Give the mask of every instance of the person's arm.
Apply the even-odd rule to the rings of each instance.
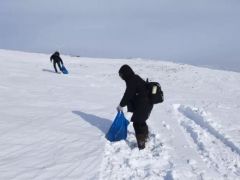
[[[127,87],[125,91],[124,95],[121,100],[120,105],[122,107],[126,106],[129,102],[135,95],[136,91],[136,87],[135,82],[131,82],[131,81],[127,83]]]
[[[50,63],[51,61],[52,63],[53,55],[51,55],[50,59]]]
[[[63,62],[60,56],[59,57],[61,65],[63,65]]]

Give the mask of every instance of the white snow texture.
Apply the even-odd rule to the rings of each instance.
[[[0,180],[84,180],[88,179],[113,180],[207,180],[240,180],[240,115],[240,73],[215,70],[168,62],[137,59],[95,59],[79,57],[61,56],[69,73],[68,75],[55,73],[49,60],[50,54],[25,53],[14,51],[0,50],[0,63],[1,67],[0,86]],[[155,106],[147,122],[150,130],[150,134],[145,150],[138,151],[134,130],[130,122],[127,140],[111,143],[106,140],[105,136],[116,114],[116,108],[125,90],[125,83],[118,77],[118,70],[124,64],[129,64],[142,78],[160,82],[165,95],[165,102]],[[127,119],[131,119],[131,114],[124,109]]]

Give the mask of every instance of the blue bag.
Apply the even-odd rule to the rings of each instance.
[[[109,141],[113,142],[116,141],[125,140],[127,137],[127,127],[129,123],[127,119],[125,117],[123,112],[118,112],[118,113],[113,122],[107,134],[106,133],[106,137]]]
[[[68,70],[66,69],[64,65],[62,65],[61,70],[63,74],[68,74]]]

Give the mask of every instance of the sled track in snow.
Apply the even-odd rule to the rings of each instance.
[[[205,162],[207,163],[208,167],[215,169],[217,172],[223,176],[223,178],[236,179],[240,177],[240,149],[232,142],[210,125],[205,116],[206,113],[204,111],[200,111],[199,109],[181,105],[175,105],[175,109],[180,115],[179,123],[190,136],[194,143],[197,147],[197,151]],[[230,176],[226,175],[230,173]]]
[[[234,143],[229,140],[223,135],[220,133],[215,129],[206,121],[205,120],[203,116],[198,112],[192,108],[188,107],[180,106],[178,110],[185,116],[193,121],[202,128],[206,130],[213,135],[213,136],[221,141],[234,152],[236,152],[239,156],[240,154],[240,148],[235,145]]]

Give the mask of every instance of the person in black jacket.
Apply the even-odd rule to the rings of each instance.
[[[56,66],[57,63],[58,66],[60,71],[62,66],[63,66],[63,62],[60,56],[60,54],[57,50],[55,53],[51,55],[50,59],[51,63],[53,59],[53,65],[56,73],[58,73]]]
[[[122,111],[123,107],[127,106],[129,112],[133,112],[133,114],[131,118],[135,132],[136,137],[138,145],[138,147],[140,150],[145,148],[145,143],[148,137],[148,127],[146,123],[146,121],[148,118],[150,114],[153,107],[149,100],[146,86],[146,82],[138,75],[134,73],[130,66],[126,65],[124,65],[120,68],[119,72],[119,76],[126,82],[126,89],[124,94],[118,107],[117,108],[118,111]]]

